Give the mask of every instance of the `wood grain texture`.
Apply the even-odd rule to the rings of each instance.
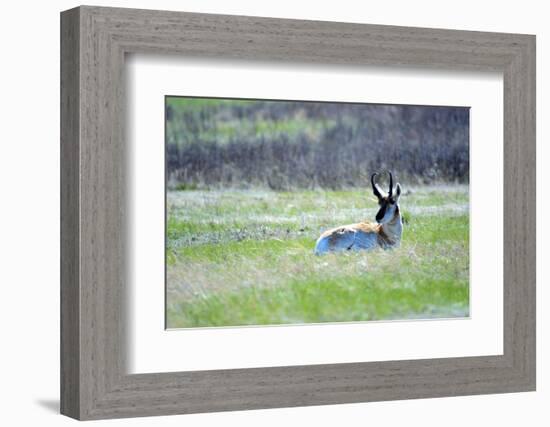
[[[535,390],[535,38],[528,35],[491,33],[217,15],[91,7],[82,7],[62,13],[62,142],[62,370],[61,390],[62,413],[78,419],[93,419],[311,405]],[[360,67],[369,64],[457,70],[483,70],[504,72],[504,164],[505,168],[504,191],[504,355],[496,356],[242,369],[129,375],[126,370],[126,346],[125,301],[129,274],[126,255],[128,236],[125,212],[127,203],[126,166],[124,56],[128,53],[172,54],[196,57],[290,62],[294,64],[317,63],[326,66]]]
[[[61,21],[61,109],[60,113],[61,123],[60,135],[61,137],[60,162],[62,166],[60,219],[61,239],[60,245],[61,251],[61,296],[60,300],[61,314],[61,337],[60,341],[61,369],[61,412],[73,417],[78,417],[80,413],[80,385],[79,378],[80,370],[79,343],[80,335],[79,326],[80,312],[79,265],[79,181],[79,106],[80,82],[78,77],[80,68],[79,57],[79,10],[71,10],[64,14]]]

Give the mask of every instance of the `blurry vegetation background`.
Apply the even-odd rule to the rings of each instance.
[[[337,189],[369,186],[368,178],[370,173],[386,169],[392,170],[400,180],[412,184],[469,183],[469,107],[438,107],[314,102],[274,101],[177,97],[166,97],[166,133],[168,185],[170,189],[267,188],[274,190],[313,189]]]

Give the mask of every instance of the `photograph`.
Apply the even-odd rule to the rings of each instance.
[[[166,328],[189,328],[457,318],[469,317],[469,132],[470,108],[462,106],[433,106],[172,96],[165,96],[165,159],[166,191],[165,232]]]

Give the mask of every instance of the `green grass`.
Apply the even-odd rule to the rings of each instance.
[[[199,98],[167,97],[167,105],[174,114],[191,119],[193,125],[180,120],[168,120],[167,125],[167,135],[170,143],[179,145],[199,140],[204,141],[214,141],[218,144],[225,144],[235,139],[264,137],[273,138],[287,137],[291,141],[300,134],[317,141],[325,130],[336,125],[336,120],[316,117],[311,119],[296,112],[277,119],[264,117],[263,110],[255,111],[254,109],[258,104],[258,100]],[[233,107],[241,107],[249,110],[246,116],[240,117],[228,113]],[[191,130],[186,126],[191,126]]]
[[[401,207],[406,220],[401,247],[395,250],[330,254],[326,256],[313,256],[315,241],[322,229],[375,217],[376,205],[367,192],[358,190],[333,192],[311,191],[283,192],[253,191],[176,191],[168,193],[167,267],[167,318],[169,328],[327,322],[467,316],[469,312],[469,227],[467,186],[429,187],[413,189],[402,196]]]

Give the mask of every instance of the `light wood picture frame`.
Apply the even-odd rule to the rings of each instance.
[[[536,263],[535,222],[535,36],[528,35],[387,26],[81,6],[61,13],[61,413],[80,420],[237,410],[526,391],[535,390],[535,267]],[[124,60],[127,53],[171,54],[198,57],[268,60],[318,64],[406,66],[454,70],[502,71],[504,84],[504,260],[503,355],[488,356],[201,371],[169,373],[127,374],[126,335],[127,228],[125,224],[126,176],[124,90]]]

